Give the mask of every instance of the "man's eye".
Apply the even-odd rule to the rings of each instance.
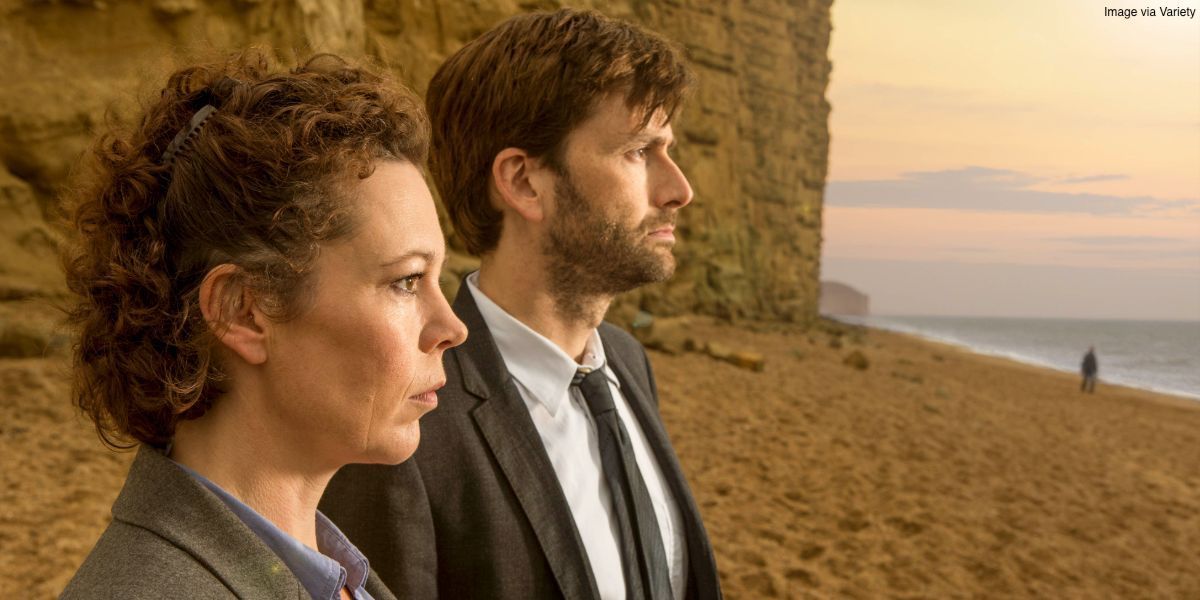
[[[631,151],[629,154],[631,158],[638,160],[645,160],[648,152],[648,148],[643,147]]]
[[[424,277],[424,274],[413,274],[397,280],[392,284],[394,288],[405,293],[412,294],[416,294],[418,282]]]

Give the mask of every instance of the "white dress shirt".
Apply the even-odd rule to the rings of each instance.
[[[610,492],[602,471],[596,426],[578,388],[571,388],[572,379],[579,367],[604,368],[618,414],[628,432],[635,457],[651,499],[662,535],[674,600],[682,600],[685,591],[687,567],[686,545],[681,515],[640,425],[622,393],[617,379],[606,363],[604,350],[598,331],[593,331],[585,349],[582,363],[578,363],[552,342],[511,316],[479,290],[477,271],[466,278],[467,285],[532,418],[569,506],[602,598],[606,600],[625,600],[626,592],[621,562],[617,524],[613,513]]]

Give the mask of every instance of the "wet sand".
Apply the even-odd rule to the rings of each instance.
[[[728,598],[945,598],[949,597],[1200,598],[1200,402],[1102,384],[1095,395],[1080,394],[1075,376],[968,353],[951,347],[878,330],[808,331],[771,323],[723,324],[695,318],[686,329],[693,338],[766,355],[766,369],[757,373],[696,353],[651,353],[662,397],[662,412],[707,523]],[[0,359],[0,597],[50,598],[61,590],[103,528],[132,454],[109,453],[68,405],[63,359]],[[869,363],[865,371],[843,364],[845,355],[859,350]]]

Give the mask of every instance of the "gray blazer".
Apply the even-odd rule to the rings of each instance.
[[[220,500],[160,452],[143,445],[134,460],[124,486],[112,509],[114,518],[60,597],[68,599],[229,599],[312,599],[285,564]],[[372,571],[365,587],[376,600],[396,600]]]
[[[471,295],[463,285],[453,309],[470,330],[466,343],[446,353],[446,387],[439,392],[439,408],[421,419],[421,442],[413,458],[397,466],[353,465],[342,469],[328,487],[321,507],[370,559],[384,581],[400,596],[416,598],[523,600],[555,599],[590,600],[600,596],[565,497],[527,409]],[[722,597],[713,553],[698,510],[659,417],[657,391],[645,352],[637,341],[613,325],[602,324],[599,330],[607,357],[652,448],[683,517],[689,558],[688,598],[714,600]]]

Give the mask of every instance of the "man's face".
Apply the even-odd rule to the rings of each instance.
[[[610,94],[598,104],[593,114],[567,136],[560,174],[555,185],[555,196],[543,250],[548,262],[551,285],[559,296],[567,298],[596,295],[615,295],[648,283],[664,281],[674,273],[674,226],[678,210],[692,201],[693,189],[667,152],[674,143],[672,129],[660,112],[642,129],[640,114],[626,106],[622,94]]]

